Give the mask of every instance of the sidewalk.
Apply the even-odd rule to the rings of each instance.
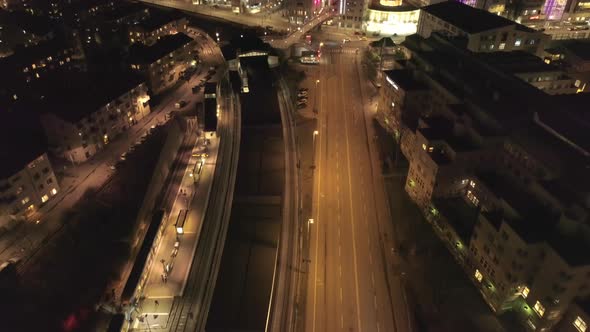
[[[207,136],[211,143],[207,147],[208,157],[202,169],[198,182],[194,183],[190,173],[196,163],[201,162],[200,158],[191,157],[185,170],[181,185],[175,199],[170,217],[159,246],[156,250],[155,260],[148,275],[148,279],[143,293],[145,298],[141,303],[138,317],[149,315],[143,322],[137,318],[132,325],[134,331],[151,330],[165,328],[175,297],[182,296],[184,291],[199,238],[203,220],[208,203],[218,154],[219,138]],[[178,235],[176,231],[175,223],[180,211],[186,209],[190,210],[184,226],[184,234]],[[171,263],[173,264],[166,281],[163,280],[164,266]],[[175,244],[178,239],[180,243],[176,255],[174,258]],[[197,150],[201,144],[196,143]],[[203,142],[201,137],[198,142]]]

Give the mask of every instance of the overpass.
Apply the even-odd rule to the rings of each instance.
[[[158,6],[172,8],[209,17],[215,19],[251,27],[262,26],[271,26],[275,29],[280,30],[287,30],[291,32],[284,38],[267,37],[262,39],[269,43],[272,47],[282,49],[286,48],[296,42],[308,32],[320,24],[338,15],[335,11],[327,7],[323,8],[318,15],[304,24],[299,26],[289,23],[287,19],[276,13],[269,14],[265,13],[253,14],[244,13],[236,14],[225,8],[217,8],[206,5],[193,5],[191,2],[182,0],[139,0],[142,2]]]

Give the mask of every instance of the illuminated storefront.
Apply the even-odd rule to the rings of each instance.
[[[402,5],[401,1],[391,0],[382,0],[378,3],[370,4],[367,10],[365,25],[365,31],[372,33],[378,33],[382,35],[407,35],[415,33],[419,16],[419,9],[413,6],[407,5]]]

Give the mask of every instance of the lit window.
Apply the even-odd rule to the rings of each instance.
[[[395,102],[392,102],[391,105],[392,108],[395,107]]]
[[[463,179],[461,182],[462,185],[463,183],[463,185],[467,183],[469,181],[467,179]]]
[[[424,150],[428,149],[427,148],[426,144],[422,144],[423,151]]]
[[[580,317],[578,315],[573,323],[573,324],[576,329],[581,332],[585,332],[587,330],[587,326],[586,322]]]
[[[479,202],[479,199],[475,196],[471,190],[468,190],[467,193],[467,198],[476,206],[478,206]]]
[[[56,190],[58,189],[54,188],[51,190],[51,194],[54,195],[56,195],[58,191]]]
[[[545,309],[543,305],[538,301],[536,301],[536,302],[533,308],[535,308],[534,309],[541,318],[544,315]]]
[[[518,40],[517,38],[514,44],[514,46],[518,46],[517,47],[521,45],[522,43],[522,39],[518,38]]]
[[[524,287],[521,292],[522,297],[526,299],[529,294],[530,290],[527,286],[524,286]]]
[[[41,199],[43,203],[47,202],[49,198],[48,195],[43,195],[41,198]]]
[[[434,149],[432,146],[428,148],[428,152],[431,152],[429,153],[433,152],[433,148]]]
[[[470,182],[470,186],[473,188],[475,188],[475,183],[472,179]]]
[[[23,205],[27,204],[30,200],[30,199],[29,197],[25,197],[25,198],[21,200],[22,205]]]
[[[479,281],[477,282],[481,282],[483,280],[483,276],[479,270],[477,268],[475,271],[474,277],[475,275],[475,278]]]
[[[26,208],[28,209],[26,210],[30,211],[34,209],[34,204],[32,204]]]

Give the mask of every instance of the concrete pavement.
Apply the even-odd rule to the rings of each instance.
[[[319,98],[318,135],[316,145],[316,168],[314,192],[314,223],[310,225],[311,249],[306,310],[306,331],[410,331],[403,288],[392,279],[388,268],[392,263],[387,254],[386,239],[392,236],[383,226],[388,217],[387,206],[384,199],[382,184],[375,175],[372,148],[366,127],[363,97],[356,65],[360,60],[354,52],[333,53],[327,52],[319,66]]]
[[[219,140],[215,137],[208,137],[212,143],[208,147],[209,156],[204,164],[198,182],[193,182],[194,176],[190,177],[190,171],[196,163],[201,162],[200,158],[192,157],[183,170],[185,174],[182,180],[182,185],[178,188],[174,205],[159,246],[156,250],[156,259],[149,273],[147,282],[143,293],[145,297],[140,306],[138,318],[146,314],[149,318],[142,321],[137,318],[132,327],[133,331],[165,329],[172,306],[175,297],[183,295],[193,258],[211,191],[219,144]],[[190,210],[184,228],[184,234],[178,236],[174,225],[180,210]],[[166,282],[163,281],[164,267],[168,264],[173,264],[172,270],[168,274]],[[180,243],[177,254],[173,254],[177,239]],[[151,320],[148,316],[153,315]]]

